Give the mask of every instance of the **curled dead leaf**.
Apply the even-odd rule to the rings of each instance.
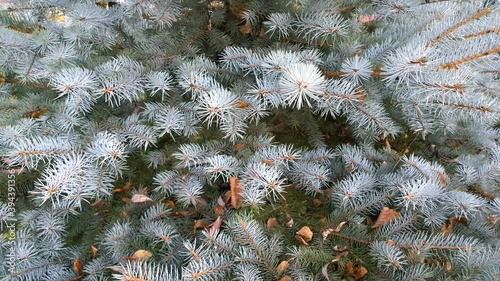
[[[129,260],[144,260],[149,258],[152,257],[152,253],[146,250],[144,250],[140,249],[135,252],[134,253],[130,258],[129,256]]]
[[[91,245],[92,255],[94,258],[97,254],[98,250],[94,245]]]
[[[266,224],[268,228],[274,228],[278,223],[276,218],[270,218],[267,220],[267,224]]]
[[[289,266],[289,262],[285,260],[284,260],[282,261],[281,261],[276,270],[277,270],[278,274],[282,274]]]
[[[445,272],[447,273],[451,271],[452,267],[452,265],[450,261],[446,261],[445,264]]]
[[[221,226],[222,222],[222,220],[221,216],[218,216],[216,220],[210,224],[205,227],[205,231],[209,232],[212,236],[216,234],[219,230]]]
[[[125,269],[121,266],[117,265],[113,266],[108,266],[105,268],[110,269],[119,273],[125,275],[126,273]]]
[[[328,263],[323,266],[321,271],[323,276],[324,276],[327,281],[330,281],[331,280],[328,274],[328,265],[331,263]]]
[[[294,236],[297,241],[298,241],[300,245],[308,246],[309,245],[304,239],[304,238],[299,235],[296,235]]]
[[[243,190],[241,187],[240,181],[238,178],[234,177],[230,177],[229,179],[230,187],[230,206],[235,209],[237,209],[241,206],[243,202],[243,198],[242,194]]]
[[[388,223],[399,216],[399,212],[384,206],[381,211],[376,221],[371,227],[371,228],[375,228],[380,226],[386,223]]]
[[[336,255],[336,257],[331,261],[334,263],[340,261],[341,259],[349,254],[349,251],[347,250],[345,250]]]
[[[282,277],[279,281],[292,281],[292,278],[288,275],[286,275]]]
[[[152,202],[153,202],[153,200],[145,195],[143,194],[141,194],[137,193],[139,194],[134,194],[131,199],[131,202],[134,203]]]
[[[73,263],[73,268],[77,274],[79,276],[83,275],[83,269],[82,271],[83,265],[82,261],[78,258],[76,258]]]
[[[311,241],[313,236],[313,232],[311,230],[308,226],[303,226],[300,230],[296,232],[296,236],[297,235],[301,237],[307,242]]]
[[[344,275],[347,276],[352,276],[355,281],[359,280],[365,276],[367,272],[368,272],[366,268],[360,265],[356,267],[352,261],[348,261],[346,264],[346,267],[344,271]]]

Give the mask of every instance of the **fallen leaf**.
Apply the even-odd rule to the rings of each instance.
[[[452,267],[452,265],[450,261],[446,261],[445,264],[445,272],[447,273],[451,271]]]
[[[329,235],[334,232],[334,229],[331,228],[324,230],[322,233],[323,242],[324,241],[324,239],[325,241],[328,236]]]
[[[328,274],[328,265],[331,263],[328,263],[323,266],[321,271],[323,276],[324,276],[327,281],[330,281],[331,280]]]
[[[365,276],[367,272],[368,272],[366,268],[362,266],[355,266],[353,262],[352,261],[348,261],[345,268],[344,273],[345,276],[351,276],[356,281],[360,279]]]
[[[106,268],[120,273],[124,275],[126,275],[126,271],[125,270],[122,266],[116,265],[112,266],[107,266]]]
[[[78,258],[76,258],[73,263],[73,267],[77,274],[79,276],[83,275],[83,269],[82,271],[83,265],[82,261]]]
[[[368,24],[375,20],[377,17],[377,15],[375,14],[361,14],[363,15],[359,15],[358,18],[359,22],[363,23],[364,24]]]
[[[296,236],[297,235],[301,237],[307,242],[311,241],[313,236],[313,232],[311,230],[308,226],[305,226],[300,229],[300,230],[296,232]]]
[[[296,235],[294,236],[297,241],[298,241],[300,245],[308,246],[309,245],[304,239],[304,238],[299,235]]]
[[[384,206],[381,211],[376,221],[371,227],[371,228],[375,228],[380,226],[386,223],[388,223],[399,216],[399,212]]]
[[[267,220],[267,224],[266,224],[268,228],[274,228],[278,223],[276,218],[270,218]]]
[[[343,221],[340,223],[339,224],[335,229],[334,232],[339,232],[343,226],[346,222],[347,221]]]
[[[340,261],[341,259],[349,254],[349,251],[347,250],[345,250],[336,255],[336,257],[331,261],[334,263]]]
[[[212,223],[210,224],[205,227],[205,231],[209,232],[213,237],[217,232],[218,232],[220,228],[222,223],[222,219],[221,216],[218,216],[216,220]]]
[[[230,187],[230,206],[235,209],[237,209],[242,205],[243,201],[243,196],[240,194],[244,191],[243,190],[240,185],[240,181],[238,178],[234,177],[230,177],[229,179]]]
[[[234,102],[236,103],[236,107],[239,108],[245,108],[249,106],[250,106],[250,104],[240,99],[238,99]],[[241,28],[240,26],[240,30],[241,32]]]
[[[97,210],[98,209],[102,206],[105,200],[104,201],[104,197],[101,197],[100,199],[91,204],[92,207]]]
[[[95,246],[91,245],[92,255],[94,258],[97,254],[98,250]]]
[[[441,227],[441,231],[445,234],[450,234],[452,233],[457,222],[463,224],[464,226],[468,226],[468,219],[462,216],[456,216],[451,218]]]
[[[282,277],[279,281],[292,281],[292,278],[288,275],[286,275]]]
[[[166,199],[165,202],[169,208],[174,208],[175,206],[175,202],[171,199]]]
[[[197,219],[199,220],[195,220],[194,225],[194,229],[197,230],[195,229],[200,229],[206,227],[208,225],[208,221],[205,219]]]
[[[129,259],[130,260],[144,260],[149,258],[152,257],[152,253],[146,250],[144,250],[140,249],[135,252],[134,253]]]
[[[252,26],[249,20],[246,20],[244,25],[242,25],[239,27],[239,31],[244,34],[250,34],[252,31]]]
[[[153,202],[153,200],[145,195],[143,194],[137,193],[132,196],[131,201],[133,203]]]
[[[289,266],[289,262],[285,260],[284,260],[282,261],[281,261],[277,268],[277,270],[278,274],[282,274]]]
[[[225,207],[218,205],[214,207],[214,212],[217,216],[221,216],[223,215],[225,211]]]

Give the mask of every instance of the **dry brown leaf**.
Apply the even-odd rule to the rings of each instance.
[[[344,273],[345,276],[349,276],[353,277],[354,280],[359,280],[366,275],[367,271],[368,272],[366,268],[360,265],[356,267],[352,261],[348,261],[345,268]]]
[[[450,261],[446,261],[445,264],[445,272],[447,273],[451,271],[452,267],[452,265]]]
[[[146,250],[144,250],[140,249],[135,252],[134,253],[129,259],[130,260],[144,260],[149,258],[152,257],[152,253]]]
[[[288,275],[286,275],[282,277],[279,281],[292,281],[292,278]]]
[[[299,235],[296,235],[294,236],[297,241],[298,241],[300,245],[308,246],[309,245],[304,239],[304,238]]]
[[[324,239],[325,241],[328,236],[329,235],[335,231],[331,228],[324,230],[322,233],[323,242],[324,241]]]
[[[105,200],[104,201],[104,197],[101,197],[100,199],[91,204],[92,207],[97,210],[98,209],[102,206]]]
[[[123,212],[121,213],[123,217],[129,218],[130,216],[127,211],[123,210],[125,211],[121,211]]]
[[[124,275],[126,275],[126,271],[125,270],[122,266],[116,265],[114,266],[108,266],[105,268],[115,271]]]
[[[375,14],[362,14],[358,16],[359,23],[360,22],[364,24],[368,24],[375,20],[377,17],[377,15]]]
[[[175,202],[171,199],[166,199],[165,202],[169,208],[174,208],[175,206]]]
[[[441,228],[442,233],[445,234],[450,234],[452,233],[457,222],[463,224],[464,226],[468,226],[468,222],[467,218],[461,216],[457,216],[449,219]]]
[[[447,184],[446,178],[444,174],[438,171],[435,171],[438,177],[439,182],[444,186]]]
[[[237,19],[241,20],[242,18],[243,13],[247,10],[247,8],[244,0],[228,0],[227,3],[231,12]]]
[[[214,212],[217,216],[221,216],[223,215],[225,211],[225,207],[218,205],[214,207]]]
[[[134,194],[131,199],[131,202],[134,203],[152,202],[153,202],[153,200],[145,195],[143,194],[141,194],[137,193],[139,194]]]
[[[355,281],[359,280],[364,277],[367,273],[368,271],[365,267],[361,266],[356,266],[355,269],[354,276],[353,276]]]
[[[278,223],[276,218],[270,218],[267,220],[267,224],[266,224],[268,228],[274,228]]]
[[[246,20],[244,25],[242,25],[239,27],[239,31],[244,34],[250,34],[252,31],[252,26],[249,20]]]
[[[234,102],[236,103],[236,107],[239,108],[245,108],[249,106],[250,106],[250,104],[240,99],[238,99]],[[241,32],[241,28],[240,26],[240,30]]]
[[[376,221],[371,227],[371,228],[375,228],[380,226],[386,223],[388,223],[399,216],[399,212],[384,206],[381,211]]]
[[[347,221],[343,221],[340,223],[339,224],[335,229],[334,232],[339,232],[343,226],[346,222]]]
[[[336,257],[331,261],[334,263],[340,261],[341,259],[349,254],[349,251],[347,250],[345,250],[336,255]]]
[[[180,211],[173,212],[172,215],[177,216],[187,217],[192,215],[196,213],[196,210],[178,210]]]
[[[323,266],[321,271],[323,276],[324,276],[327,281],[330,281],[331,280],[328,274],[328,265],[331,263],[328,263]]]
[[[284,260],[282,261],[281,261],[277,268],[277,270],[278,274],[282,274],[289,266],[289,262],[285,260]]]
[[[498,215],[494,215],[492,214],[487,216],[487,220],[492,224],[495,225],[500,219],[500,217]]]
[[[218,217],[214,222],[210,224],[205,227],[205,231],[209,232],[212,236],[216,234],[219,230],[221,226],[222,222],[222,220],[221,216],[218,216]]]
[[[297,235],[301,237],[307,242],[311,241],[313,236],[313,232],[311,230],[308,226],[305,226],[300,229],[300,230],[296,232],[296,236]]]
[[[230,187],[230,206],[235,209],[237,209],[242,205],[243,201],[243,196],[240,194],[244,191],[243,190],[240,186],[240,182],[238,178],[234,177],[230,177],[229,179]]]
[[[98,249],[93,245],[91,245],[92,255],[94,257],[97,255],[98,251]]]
[[[317,207],[321,207],[319,206],[323,205],[323,201],[321,199],[315,198],[313,200],[313,204]]]
[[[76,258],[73,263],[73,267],[77,274],[79,276],[83,275],[83,269],[82,271],[83,265],[82,261],[78,258]]]
[[[205,219],[197,219],[199,220],[195,220],[194,225],[194,229],[197,230],[195,229],[200,229],[206,227],[208,225],[208,221]]]

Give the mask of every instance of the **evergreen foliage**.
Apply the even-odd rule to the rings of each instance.
[[[0,18],[0,183],[0,280],[142,280],[500,280],[500,274],[500,44],[500,3],[492,0],[337,0],[201,0],[15,0],[1,5]]]

